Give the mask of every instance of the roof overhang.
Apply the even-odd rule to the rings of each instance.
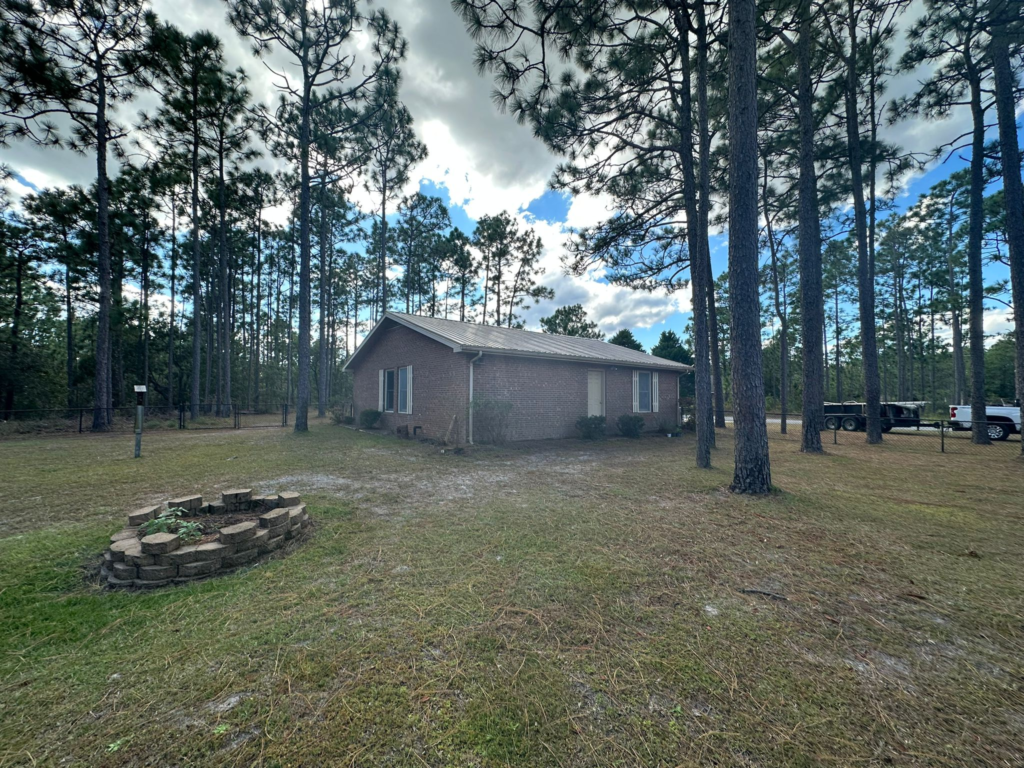
[[[533,351],[521,351],[504,348],[485,347],[470,345],[460,345],[443,336],[430,331],[397,315],[387,312],[374,326],[343,366],[342,371],[347,371],[369,346],[386,321],[405,327],[450,348],[455,353],[464,352],[519,357],[542,360],[554,360],[609,367],[643,368],[683,373],[693,373],[693,366],[667,361],[663,364],[645,361],[619,361],[581,356],[540,353]]]
[[[460,352],[462,348],[448,339],[433,333],[390,313],[385,313],[359,345],[343,366],[342,371],[346,371],[360,356],[363,351],[369,347],[370,343],[386,321],[390,321],[394,323],[408,328],[450,348],[455,352]]]
[[[607,367],[616,367],[646,369],[650,369],[680,373],[692,373],[692,367],[684,364],[664,364],[635,361],[620,361],[573,355],[563,355],[530,351],[522,351],[465,345],[460,347],[459,351],[506,356],[521,357],[540,360],[555,360]]]

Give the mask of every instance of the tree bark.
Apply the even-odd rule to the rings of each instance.
[[[192,257],[192,301],[193,305],[192,330],[192,361],[190,419],[194,421],[199,417],[201,361],[202,357],[202,322],[201,313],[202,301],[201,262],[199,236],[198,205],[199,187],[199,146],[200,142],[197,111],[195,105],[198,99],[198,85],[194,76],[192,87],[193,110],[192,117],[191,176],[191,235]]]
[[[15,401],[16,377],[18,369],[18,362],[21,318],[23,303],[23,289],[25,257],[19,252],[15,258],[15,298],[10,335],[10,373],[4,398],[4,419],[11,419]]]
[[[698,228],[697,252],[696,257],[702,259],[707,313],[708,348],[711,362],[710,380],[707,384],[712,390],[706,407],[714,411],[706,415],[709,420],[713,417],[715,427],[725,429],[725,404],[719,346],[714,280],[710,257],[709,232],[709,222],[711,206],[710,159],[710,138],[708,96],[708,29],[705,2],[696,2],[696,57],[697,81],[696,86],[697,106],[698,172],[698,185],[699,197],[696,223]],[[713,428],[708,436],[710,446],[714,448],[717,442]]]
[[[74,339],[73,335],[74,325],[74,314],[72,292],[72,276],[70,252],[66,236],[64,242],[66,248],[65,281],[66,347],[67,406],[72,409],[75,405],[74,386]]]
[[[970,102],[973,125],[970,173],[968,244],[967,254],[968,260],[969,337],[971,365],[971,404],[972,442],[976,444],[989,444],[986,405],[984,326],[984,287],[982,269],[982,245],[984,230],[984,212],[985,112],[982,103],[982,88],[979,75],[973,71],[968,74],[970,85]]]
[[[218,244],[220,287],[220,314],[219,318],[221,367],[220,384],[218,388],[220,416],[226,417],[231,415],[232,399],[231,366],[232,362],[232,314],[231,301],[232,295],[229,271],[226,212],[227,203],[224,165],[226,149],[223,138],[227,128],[222,121],[220,126],[218,144]]]
[[[310,218],[311,199],[309,159],[311,95],[309,82],[304,84],[299,144],[300,154],[300,244],[299,287],[299,321],[297,398],[294,431],[299,432],[308,432],[308,415],[310,400],[311,293],[310,278],[311,267]]]
[[[735,467],[731,491],[739,493],[766,494],[772,489],[765,411],[758,288],[757,119],[756,0],[729,0],[729,75],[728,98],[729,156],[729,268],[732,330],[732,384],[735,430]]]
[[[854,208],[855,229],[858,252],[858,285],[860,330],[862,346],[862,362],[865,398],[867,443],[872,444],[882,442],[881,421],[881,399],[875,319],[875,294],[873,272],[868,245],[867,214],[864,194],[863,173],[858,101],[857,50],[857,23],[854,0],[847,0],[850,53],[846,65],[845,117]]]
[[[689,36],[689,21],[686,10],[674,4],[673,16],[679,43],[682,80],[675,96],[680,139],[678,151],[683,174],[683,193],[686,218],[688,224],[686,234],[690,258],[693,303],[696,421],[696,463],[699,468],[711,468],[711,450],[714,437],[714,426],[712,420],[711,381],[708,319],[707,315],[706,286],[707,277],[701,244],[701,235],[698,222],[698,189],[694,166],[690,55]]]
[[[173,408],[175,403],[176,384],[174,356],[175,315],[176,287],[177,251],[176,198],[172,193],[171,202],[172,208],[171,223],[170,274],[170,305],[168,339],[168,393],[167,400],[169,407]]]
[[[1009,57],[1010,39],[1006,21],[998,19],[992,35],[991,53],[995,85],[995,101],[998,119],[1004,194],[1006,209],[1006,231],[1008,243],[1015,333],[1015,385],[1016,397],[1021,408],[1021,423],[1024,423],[1024,190],[1020,170],[1020,152],[1015,113],[1014,81]],[[1024,439],[1020,448],[1024,454]]]
[[[97,319],[95,386],[94,391],[94,408],[92,430],[105,431],[111,427],[112,389],[110,330],[111,298],[111,250],[109,230],[109,181],[107,175],[107,153],[108,139],[106,115],[106,86],[101,62],[97,61],[96,69],[98,99],[96,117],[97,161],[97,213],[99,305]]]
[[[809,453],[823,453],[821,434],[824,418],[823,360],[827,363],[823,345],[824,329],[824,306],[820,225],[814,139],[815,135],[814,100],[811,73],[814,32],[812,25],[810,0],[803,0],[796,50],[798,72],[797,99],[799,130],[798,226],[801,293],[803,386],[801,451]]]
[[[326,416],[326,409],[328,374],[327,334],[326,327],[329,315],[328,298],[328,266],[330,258],[328,251],[328,221],[326,185],[327,187],[326,170],[320,174],[320,223],[319,241],[320,259],[319,280],[320,284],[319,337],[318,394],[318,416],[322,418]]]

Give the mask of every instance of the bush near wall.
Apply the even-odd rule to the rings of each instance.
[[[620,432],[623,436],[631,438],[638,438],[644,428],[645,421],[642,416],[631,414],[624,414],[618,417],[617,425]]]

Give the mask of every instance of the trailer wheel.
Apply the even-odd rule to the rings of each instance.
[[[859,419],[852,417],[847,417],[842,420],[841,426],[843,430],[850,432],[858,431],[860,427]]]
[[[824,421],[824,430],[834,431],[840,429],[840,423],[838,417],[834,416],[827,416]]]

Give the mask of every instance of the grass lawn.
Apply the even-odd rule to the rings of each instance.
[[[711,473],[693,469],[693,438],[555,442],[443,455],[434,447],[318,424],[304,437],[285,430],[147,434],[142,461],[131,460],[132,436],[36,439],[0,443],[0,766],[380,766],[616,766],[1021,765],[1024,760],[1024,466],[1018,458],[901,453],[897,447],[841,446],[825,457],[805,457],[789,442],[772,442],[773,478],[781,491],[766,500],[730,496],[731,442],[722,434]],[[128,509],[194,491],[210,494],[236,486],[301,492],[316,523],[312,537],[291,555],[220,579],[154,592],[104,592],[86,575]]]

